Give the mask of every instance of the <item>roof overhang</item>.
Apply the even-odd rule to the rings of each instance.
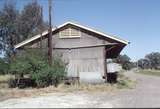
[[[106,54],[106,59],[109,58],[115,58],[119,55],[122,50],[126,45],[120,44],[117,44],[113,45],[106,45],[106,50],[105,48],[106,52],[105,51]]]

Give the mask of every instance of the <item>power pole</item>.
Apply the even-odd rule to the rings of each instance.
[[[40,31],[40,36],[41,34],[40,41],[40,48],[42,51],[42,26],[41,24]],[[40,9],[40,17],[42,18],[43,17],[42,13],[43,11],[42,6]]]
[[[52,48],[53,50],[52,45],[52,29],[51,16],[52,4],[52,0],[48,0],[49,12],[49,30],[48,43],[48,62],[51,67],[52,63]]]

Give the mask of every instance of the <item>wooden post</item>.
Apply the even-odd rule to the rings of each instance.
[[[52,4],[52,0],[48,0],[49,10],[49,30],[48,43],[48,60],[50,67],[52,64],[52,28],[51,15]]]
[[[41,34],[40,41],[40,48],[42,51],[42,28],[40,28],[40,36]],[[43,17],[42,13],[43,11],[41,6],[40,13],[41,19]]]

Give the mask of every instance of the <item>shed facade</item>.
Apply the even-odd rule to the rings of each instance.
[[[106,60],[108,58],[113,58],[117,56],[118,56],[121,51],[128,43],[129,42],[105,34],[86,27],[75,23],[70,22],[64,23],[66,24],[61,25],[55,29],[52,30],[52,34],[53,34],[52,38],[53,50],[53,56],[57,55],[61,56],[64,62],[67,63],[67,76],[70,77],[79,77],[81,81],[98,82],[102,82],[105,80],[107,71]],[[43,35],[37,35],[18,44],[14,47],[17,49],[24,48],[22,47],[26,46],[30,48],[42,48],[47,50],[47,44],[48,38],[47,40],[48,35],[48,31],[46,31],[41,34]]]

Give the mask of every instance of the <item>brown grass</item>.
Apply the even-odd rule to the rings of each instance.
[[[112,85],[108,84],[94,84],[96,85],[90,84],[83,84],[77,85],[79,84],[74,85],[70,85],[70,86],[62,84],[60,84],[57,88],[53,86],[51,86],[44,88],[28,88],[24,89],[12,88],[14,89],[8,88],[0,89],[0,101],[3,100],[5,100],[11,98],[27,97],[31,97],[43,95],[49,93],[56,93],[58,92],[63,93],[67,93],[80,91],[92,93],[97,92],[105,92],[109,93],[116,92],[118,90],[119,90],[117,86],[117,84]]]
[[[76,91],[93,92],[111,92],[116,91],[116,85],[102,84],[93,85],[91,84],[85,84],[77,85],[79,84],[68,86],[69,85],[60,84],[56,89],[54,86],[50,86],[45,88],[28,88],[24,89],[12,88],[14,89],[8,88],[0,89],[0,101],[3,100],[11,98],[28,97],[33,96],[31,97],[42,95],[49,93],[55,93],[59,92],[64,93],[68,93]]]
[[[78,91],[93,92],[109,92],[116,91],[117,87],[116,89],[116,84],[114,85],[104,83],[102,84],[90,84],[80,83],[82,84],[77,84],[69,86],[62,84],[57,88],[57,90],[65,92]]]
[[[6,75],[8,74],[4,75],[0,75],[0,83],[5,82],[7,82],[10,78],[14,78],[14,76],[12,75],[8,75],[10,74]]]
[[[136,73],[146,74],[147,75],[160,76],[160,70],[155,70],[151,69],[153,70],[145,69],[147,70],[140,70]]]
[[[82,84],[68,85],[60,84],[57,88],[53,86],[51,86],[44,88],[27,88],[23,89],[13,88],[8,88],[8,87],[7,83],[0,84],[0,101],[3,100],[11,98],[28,97],[33,96],[31,97],[42,95],[49,93],[55,93],[59,92],[66,93],[78,91],[82,91],[91,93],[92,92],[105,92],[110,93],[115,92],[121,89],[125,89],[131,86],[133,86],[133,82],[127,79],[124,76],[120,75],[122,76],[121,79],[122,80],[120,83],[114,84],[109,84],[105,83],[101,84],[86,84],[80,83]],[[4,77],[0,76],[1,81],[6,81],[12,76],[7,75]]]

